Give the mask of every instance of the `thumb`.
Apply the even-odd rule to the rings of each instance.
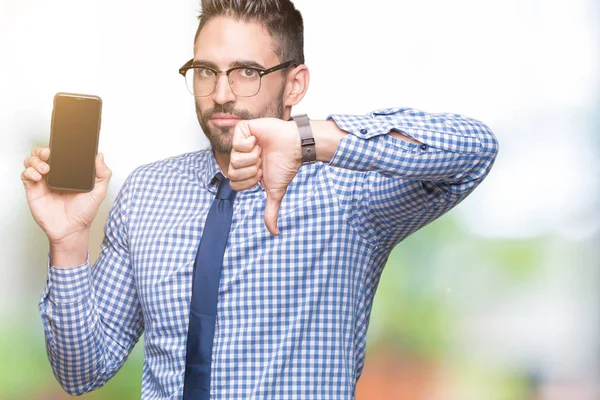
[[[279,193],[268,192],[267,195],[264,218],[265,223],[270,233],[275,236],[278,236],[280,232],[277,225],[277,220],[279,212],[281,202],[283,197],[283,193],[279,194]]]
[[[96,158],[96,182],[101,182],[110,179],[111,174],[112,172],[108,167],[105,162],[103,153],[98,153],[97,157]]]
[[[93,192],[103,197],[106,193],[108,188],[108,184],[112,175],[112,171],[108,167],[105,162],[103,153],[98,153],[96,158],[95,165],[96,173],[95,186]]]

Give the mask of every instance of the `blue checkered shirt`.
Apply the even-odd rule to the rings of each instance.
[[[218,296],[218,315],[212,355],[211,399],[300,399],[347,400],[355,398],[355,388],[363,368],[366,335],[374,294],[389,253],[397,243],[457,205],[486,177],[499,150],[496,138],[482,122],[454,114],[430,114],[410,108],[381,109],[362,116],[332,115],[328,117],[349,134],[342,138],[331,161],[303,165],[287,189],[277,220],[281,235],[272,237],[263,221],[266,193],[260,184],[237,194],[229,239],[225,252]],[[138,167],[125,179],[106,221],[100,256],[90,269],[89,252],[86,264],[62,270],[51,265],[48,254],[48,281],[39,304],[50,363],[59,382],[68,393],[80,394],[100,387],[118,371],[144,332],[144,357],[141,398],[146,399],[181,399],[182,393],[193,264],[207,214],[216,192],[215,174],[221,172],[210,148],[175,156]],[[402,132],[424,144],[416,144],[387,135],[392,130]]]

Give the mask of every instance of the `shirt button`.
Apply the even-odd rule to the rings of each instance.
[[[366,134],[368,131],[369,130],[362,128],[364,129],[360,129],[360,133],[362,134]]]
[[[424,144],[423,143],[420,147],[421,149],[425,151],[426,150],[428,149],[428,145]]]

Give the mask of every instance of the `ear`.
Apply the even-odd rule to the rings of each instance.
[[[304,63],[288,71],[286,81],[286,85],[284,95],[284,107],[292,107],[299,103],[305,95],[309,84],[310,76],[308,68]]]

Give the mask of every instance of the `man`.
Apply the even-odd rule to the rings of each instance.
[[[36,148],[27,159],[22,176],[32,214],[49,238],[48,283],[39,305],[45,329],[49,359],[57,378],[68,393],[79,394],[99,388],[117,372],[144,331],[145,358],[142,381],[142,399],[178,399],[200,379],[191,366],[198,341],[208,342],[209,384],[204,390],[214,399],[352,399],[363,367],[366,331],[377,283],[391,249],[411,233],[439,217],[463,200],[487,176],[497,153],[497,140],[482,122],[453,114],[429,114],[409,108],[380,109],[365,116],[331,115],[325,122],[291,118],[291,109],[303,99],[310,79],[303,55],[303,25],[301,15],[288,0],[235,1],[229,0],[203,0],[193,59],[181,69],[194,95],[199,123],[212,146],[138,167],[126,178],[107,219],[101,255],[90,269],[87,232],[105,195],[111,173],[99,154],[96,161],[96,188],[90,193],[68,194],[49,191],[42,177],[48,173],[49,148]],[[229,183],[233,196],[223,200],[233,208],[225,229],[227,243],[219,263],[218,298],[200,300],[200,306],[215,300],[216,316],[207,339],[192,329],[194,300],[212,289],[196,290],[210,278],[198,275],[209,262],[199,261],[202,243],[217,224],[211,220],[215,194]]]

